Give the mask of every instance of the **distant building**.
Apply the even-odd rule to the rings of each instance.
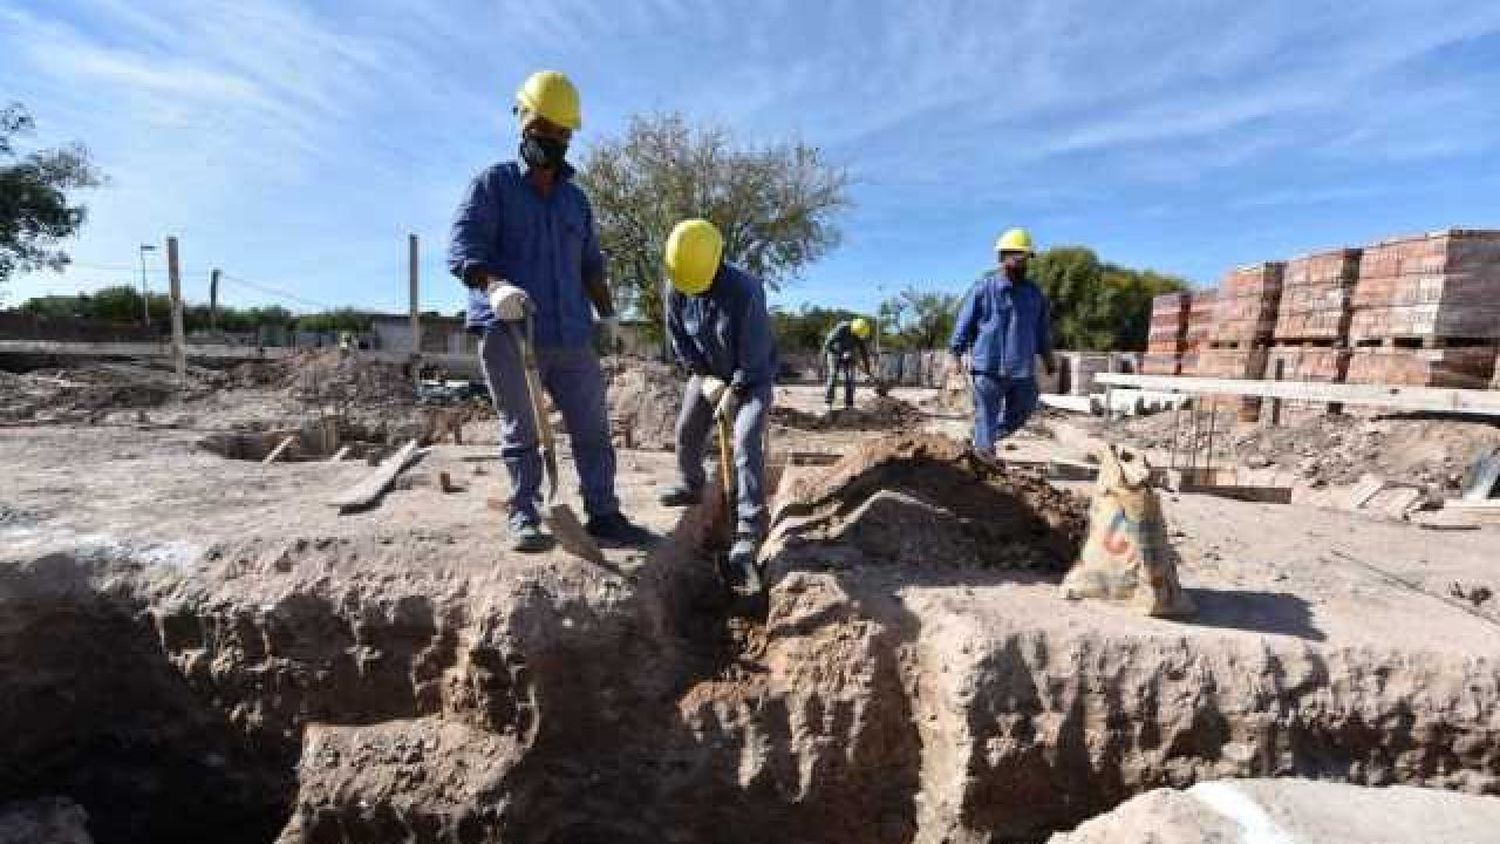
[[[422,341],[422,352],[432,354],[477,354],[477,337],[465,330],[463,317],[424,315],[420,318]],[[410,315],[379,314],[372,318],[371,331],[375,339],[375,348],[383,351],[412,353]]]

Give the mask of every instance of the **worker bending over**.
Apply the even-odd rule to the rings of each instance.
[[[686,506],[699,500],[705,481],[703,455],[708,433],[718,418],[732,420],[734,462],[737,485],[733,501],[736,518],[736,532],[729,559],[730,574],[745,592],[758,592],[760,579],[755,559],[767,526],[764,480],[764,440],[766,421],[773,402],[777,354],[762,281],[722,260],[723,238],[718,229],[708,220],[692,219],[677,224],[665,246],[665,264],[670,284],[666,297],[666,326],[676,361],[690,373],[675,431],[679,481],[660,497],[665,506]]]
[[[988,273],[971,288],[962,302],[950,343],[949,370],[964,371],[963,355],[969,354],[968,370],[972,380],[974,415],[973,445],[982,452],[993,449],[997,441],[1020,429],[1038,405],[1038,389],[1035,379],[1035,358],[1041,356],[1048,375],[1056,371],[1051,342],[1049,303],[1040,288],[1026,277],[1028,261],[1035,254],[1030,234],[1025,229],[1010,229],[996,243],[1000,271]]]
[[[867,342],[872,333],[872,326],[868,320],[862,317],[838,322],[827,336],[823,345],[827,366],[825,402],[830,411],[833,407],[839,378],[844,380],[844,408],[852,408],[854,401],[854,368],[856,354],[867,377],[873,377]]]
[[[545,71],[531,75],[517,92],[515,109],[520,129],[519,159],[495,164],[474,178],[453,222],[448,262],[451,271],[469,288],[466,326],[478,335],[481,366],[499,417],[502,455],[511,482],[508,525],[513,549],[534,552],[546,548],[537,507],[542,476],[538,437],[518,341],[524,332],[531,332],[542,382],[563,417],[579,474],[589,533],[603,541],[626,544],[643,541],[646,535],[621,515],[615,489],[616,460],[610,437],[604,380],[592,345],[595,311],[607,334],[616,320],[590,205],[565,158],[572,133],[581,126],[579,96],[574,86],[561,72]]]

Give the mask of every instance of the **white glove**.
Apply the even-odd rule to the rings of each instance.
[[[500,320],[507,322],[518,322],[524,320],[534,309],[533,303],[525,291],[512,283],[501,281],[492,281],[487,288],[487,292],[491,309]]]
[[[739,394],[733,389],[724,389],[720,398],[716,405],[714,413],[716,418],[734,420],[739,406]]]
[[[727,386],[723,380],[711,375],[702,377],[701,381],[700,390],[703,397],[709,404],[717,406],[726,392]]]
[[[618,331],[618,317],[613,315],[599,318],[597,322],[603,343],[607,352],[612,354],[614,350]]]

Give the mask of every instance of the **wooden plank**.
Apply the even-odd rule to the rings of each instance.
[[[275,462],[283,453],[296,439],[296,435],[290,435],[283,438],[273,450],[262,460],[262,464],[270,464]]]
[[[377,502],[404,469],[411,463],[418,444],[417,439],[411,439],[396,452],[384,460],[379,467],[356,484],[333,498],[328,503],[343,513],[366,508]]]
[[[348,453],[353,446],[345,444],[335,454],[330,457],[328,462],[336,463],[341,461]]]
[[[1479,390],[1378,385],[1262,381],[1214,378],[1130,375],[1117,373],[1100,373],[1094,377],[1097,382],[1113,386],[1198,394],[1225,394],[1321,403],[1336,402],[1344,404],[1383,407],[1413,411],[1439,412],[1500,418],[1500,390]]]

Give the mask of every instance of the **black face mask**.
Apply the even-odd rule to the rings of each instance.
[[[522,138],[520,146],[520,157],[530,168],[559,170],[564,165],[568,149],[568,141],[526,134]]]

